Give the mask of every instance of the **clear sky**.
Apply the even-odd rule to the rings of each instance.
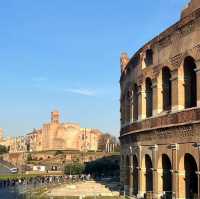
[[[0,126],[5,129],[5,134],[11,136],[22,135],[34,128],[38,128],[45,122],[50,121],[50,112],[55,109],[61,111],[63,121],[78,122],[83,127],[89,127],[98,128],[106,132],[118,135],[119,131],[119,85],[120,71],[119,60],[121,52],[125,51],[131,56],[134,52],[146,42],[163,30],[177,21],[180,16],[180,12],[188,0],[75,0],[8,0],[0,2],[0,114]]]

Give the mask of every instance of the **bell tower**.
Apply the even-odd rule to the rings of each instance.
[[[181,14],[181,18],[183,18],[189,15],[196,10],[200,8],[200,0],[190,0],[190,1],[186,7],[182,12]]]
[[[54,124],[59,124],[60,122],[60,112],[58,111],[55,111],[51,112],[51,123]]]

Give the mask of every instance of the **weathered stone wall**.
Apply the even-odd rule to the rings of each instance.
[[[163,197],[184,199],[189,198],[200,198],[200,129],[200,24],[200,1],[192,0],[188,6],[182,13],[181,20],[142,47],[130,60],[125,53],[121,58],[121,76],[120,80],[121,92],[121,130],[120,134],[121,150],[121,182],[127,194],[136,196],[139,198],[149,197],[150,198],[158,198]],[[165,96],[169,98],[168,102],[170,106],[166,109],[166,100]],[[163,72],[167,67],[168,76]],[[149,114],[149,108],[153,114]],[[136,84],[137,90],[133,89]],[[134,103],[136,99],[139,103]],[[138,113],[134,115],[136,109]]]

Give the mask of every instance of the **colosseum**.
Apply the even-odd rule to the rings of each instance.
[[[120,80],[121,94],[121,129],[120,133],[121,151],[121,169],[120,178],[126,194],[139,198],[165,198],[188,199],[200,198],[200,0],[191,0],[187,7],[182,11],[180,20],[159,35],[147,43],[140,49],[129,59],[126,53],[121,54],[121,76]]]

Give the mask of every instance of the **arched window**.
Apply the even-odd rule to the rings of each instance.
[[[134,106],[133,111],[133,119],[134,121],[138,120],[138,88],[137,84],[134,84],[133,89],[133,108]]]
[[[190,57],[186,57],[184,61],[184,77],[185,95],[185,108],[189,108],[197,106],[197,90],[196,71],[195,73],[196,66],[195,61],[192,57],[188,56]]]
[[[152,49],[148,49],[146,52],[146,56],[145,61],[146,66],[149,66],[153,64],[153,50]]]
[[[121,115],[121,125],[124,125],[125,123],[125,97],[123,94],[121,97],[121,109],[120,107]]]
[[[133,157],[133,177],[132,175],[133,179],[133,195],[137,196],[138,192],[138,160],[135,154]]]
[[[170,81],[171,77],[171,73],[168,67],[164,67],[162,70],[162,79],[163,95],[163,109],[164,111],[171,110],[171,79]]]
[[[186,198],[191,198],[189,199],[197,198],[198,192],[198,177],[196,172],[198,171],[197,164],[193,156],[189,154],[185,154],[184,160],[185,174],[185,184]]]
[[[146,78],[145,84],[146,88],[146,117],[150,117],[152,116],[153,102],[153,95],[152,82],[150,78]]]
[[[125,109],[125,115],[126,115],[125,119],[126,123],[128,123],[129,124],[131,120],[131,91],[129,88],[126,93],[126,98],[125,102],[126,100],[125,104],[126,102]]]
[[[163,176],[163,190],[165,194],[165,197],[171,199],[172,197],[172,175],[171,171],[172,167],[171,162],[168,156],[169,155],[163,154],[162,156],[162,160]]]
[[[152,192],[153,190],[153,167],[151,159],[149,155],[145,155],[145,159],[146,175],[146,190],[147,194],[148,192]]]

